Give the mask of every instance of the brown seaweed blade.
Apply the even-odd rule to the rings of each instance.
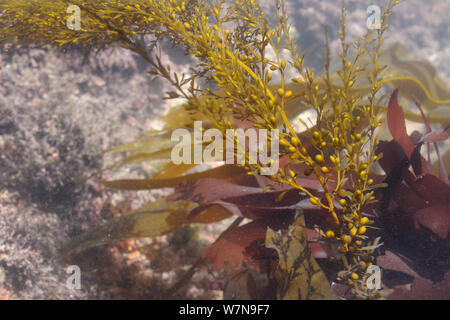
[[[321,299],[332,300],[337,298],[323,272],[311,254],[307,240],[306,229],[303,214],[300,214],[296,220],[290,227],[286,235],[276,232],[269,228],[266,235],[266,247],[275,249],[278,252],[279,262],[277,273],[279,297],[284,300],[314,300]]]

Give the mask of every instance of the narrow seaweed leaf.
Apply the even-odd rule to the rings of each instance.
[[[103,182],[106,187],[115,188],[126,190],[146,190],[164,188],[173,187],[177,186],[180,182],[188,180],[196,180],[204,178],[213,177],[219,179],[228,179],[234,176],[246,172],[242,169],[231,165],[225,165],[219,167],[196,173],[189,174],[181,176],[165,178],[136,179],[126,179],[107,181]]]
[[[415,148],[407,132],[404,114],[402,109],[398,103],[398,96],[399,90],[397,87],[393,92],[389,101],[387,115],[387,119],[388,127],[395,141],[397,141],[403,149],[408,157],[410,157]]]
[[[64,256],[68,256],[79,253],[89,248],[106,244],[119,240],[130,238],[153,237],[163,235],[173,231],[188,222],[187,216],[191,210],[198,206],[196,203],[189,201],[183,201],[169,202],[163,199],[154,202],[115,220],[109,222],[97,228],[82,234],[69,242],[60,251]]]
[[[447,128],[448,130],[449,125],[447,125],[446,128],[441,129],[429,132],[423,136],[422,137],[419,142],[424,143],[435,142],[444,141],[448,139],[449,138],[447,133],[446,132]]]
[[[432,142],[436,152],[439,165],[439,171],[441,179],[449,183],[448,176],[445,164],[440,155],[439,147],[436,142],[445,140],[449,137],[446,132],[450,125],[450,123],[446,125],[444,129],[439,130],[433,132],[430,125],[429,117],[426,117],[420,103],[418,99],[414,96],[415,103],[419,110],[423,118],[426,125],[427,130],[427,134],[424,135],[419,142],[426,142],[427,144],[428,160],[431,168],[430,157],[430,142]]]

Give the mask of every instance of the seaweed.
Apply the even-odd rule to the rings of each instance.
[[[202,255],[189,272],[164,297],[168,297],[205,262],[213,269],[242,266],[267,278],[267,291],[277,292],[276,298],[333,298],[330,281],[350,287],[354,298],[382,298],[389,293],[367,285],[371,275],[367,270],[383,256],[380,247],[400,255],[412,256],[407,247],[410,229],[418,229],[419,238],[428,243],[439,241],[439,253],[428,255],[421,253],[423,260],[442,261],[438,276],[423,270],[424,264],[406,259],[415,269],[414,279],[430,278],[441,282],[449,268],[442,253],[449,250],[441,239],[448,239],[448,224],[437,230],[434,222],[448,220],[448,183],[431,174],[431,166],[420,154],[420,144],[445,140],[447,127],[422,137],[418,144],[406,132],[405,117],[413,121],[423,121],[423,107],[427,123],[443,123],[450,118],[434,111],[450,103],[450,90],[437,78],[435,70],[429,63],[405,60],[401,45],[395,45],[383,52],[384,33],[388,26],[387,21],[398,1],[389,1],[382,13],[380,30],[370,29],[353,43],[348,42],[346,34],[346,7],[342,2],[340,37],[339,68],[332,70],[327,28],[325,32],[327,55],[324,75],[318,75],[308,66],[291,37],[284,1],[276,1],[274,22],[265,14],[256,0],[238,0],[234,2],[193,0],[107,1],[69,1],[79,7],[84,18],[80,31],[68,29],[64,23],[68,1],[16,1],[0,2],[0,41],[8,50],[17,46],[53,44],[65,47],[79,45],[88,52],[117,44],[141,56],[152,68],[151,75],[166,79],[173,87],[165,99],[183,98],[186,103],[171,109],[164,118],[164,129],[148,131],[146,137],[106,151],[130,153],[113,167],[144,161],[165,160],[166,164],[157,176],[147,179],[105,181],[105,186],[127,190],[134,190],[175,187],[174,193],[165,199],[148,204],[129,214],[74,239],[60,251],[65,255],[77,254],[88,248],[125,238],[159,236],[189,224],[218,222],[233,215],[241,216]],[[244,152],[246,163],[234,165],[226,164],[199,172],[192,172],[197,163],[176,164],[170,161],[171,152],[176,144],[172,139],[171,130],[184,128],[195,137],[195,121],[202,121],[204,129],[216,128],[225,138],[227,130],[250,128],[267,129],[269,142],[274,139],[273,130],[280,130],[279,171],[268,175],[263,175],[264,163],[251,161],[249,152]],[[163,39],[183,48],[195,60],[189,74],[178,74],[162,62],[160,50]],[[419,205],[413,210],[403,203],[400,190],[409,195],[416,192],[435,201],[435,206]],[[397,101],[399,90],[395,89],[388,103],[383,91],[390,87],[401,87],[402,101],[415,101],[421,106],[420,113],[402,109]],[[380,143],[377,130],[384,122],[382,116],[386,109],[388,126],[394,139],[391,143]],[[315,114],[315,120],[308,123],[298,115],[309,110]],[[442,194],[429,194],[431,180],[440,185]],[[374,172],[376,162],[383,166],[386,175]],[[430,222],[428,210],[434,209],[436,219]],[[441,178],[447,175],[441,161]],[[252,220],[240,225],[243,216]],[[400,151],[389,155],[386,148]],[[289,52],[290,58],[284,58],[282,52]],[[412,214],[413,218],[401,214],[405,211]],[[279,84],[272,81],[275,76],[280,78]],[[416,175],[408,170],[411,163]],[[399,206],[392,210],[393,200]],[[404,218],[409,222],[399,227]],[[237,158],[241,150],[233,150]],[[290,80],[291,71],[297,74]]]

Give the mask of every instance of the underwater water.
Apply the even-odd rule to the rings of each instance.
[[[304,221],[296,226],[308,233],[299,246],[285,254],[307,250],[310,268],[322,277],[317,284],[327,298],[358,299],[368,297],[358,288],[358,283],[379,285],[380,297],[390,299],[450,299],[450,190],[448,179],[450,167],[450,144],[448,139],[450,91],[450,2],[446,0],[404,0],[394,7],[384,39],[382,63],[388,66],[380,96],[385,95],[383,118],[377,132],[383,159],[364,169],[375,177],[365,184],[381,185],[374,193],[377,203],[370,203],[363,212],[369,224],[359,216],[357,225],[342,218],[339,227],[323,212],[316,212],[322,188],[303,167],[291,175],[307,183],[306,191],[318,196],[309,198],[304,190],[288,190],[268,182],[268,176],[262,175],[254,179],[237,166],[205,161],[168,165],[175,143],[169,137],[175,129],[194,128],[188,112],[179,107],[186,99],[162,99],[175,89],[169,81],[149,74],[154,67],[143,57],[119,46],[86,55],[79,45],[61,48],[57,45],[2,50],[0,60],[0,300],[51,299],[256,299],[300,298],[282,294],[273,281],[280,251],[276,243],[280,238],[267,232],[267,228],[286,231],[294,224],[295,209],[304,211]],[[331,0],[316,1],[286,0],[286,9],[291,25],[290,35],[304,57],[304,64],[314,70],[316,77],[324,74],[327,60],[324,27],[328,26],[330,72],[335,75],[341,64],[340,16],[342,2]],[[368,6],[384,7],[387,1],[346,1],[346,37],[351,44],[368,30],[367,21],[377,17],[377,12],[367,13]],[[190,74],[198,61],[164,39],[159,60],[173,72]],[[302,107],[290,113],[293,129],[316,143],[305,122],[314,127],[318,118],[315,109]],[[363,241],[364,258],[357,257],[358,265],[343,266],[341,260],[357,241]],[[322,175],[328,174],[336,158],[313,157]],[[275,19],[275,1],[261,0],[260,7],[271,20]],[[337,209],[345,208],[353,195],[335,193]],[[8,24],[2,17],[10,8],[0,0],[0,31]],[[286,82],[298,76],[294,68],[285,71]],[[397,87],[400,113],[391,95]],[[361,131],[353,140],[368,138],[369,131]],[[207,119],[196,114],[208,130],[213,128]],[[280,50],[280,59],[291,59],[287,50]],[[281,83],[281,74],[275,71],[272,83]],[[363,270],[376,265],[371,278]],[[303,289],[302,277],[291,280]],[[359,179],[348,172],[347,182]],[[424,120],[416,103],[420,105],[428,120]],[[235,120],[246,128],[246,119]],[[274,52],[268,52],[268,59],[276,59]],[[367,86],[368,73],[360,82]],[[180,279],[187,279],[183,286],[176,285]],[[216,239],[226,229],[226,237]],[[278,96],[289,98],[287,91]],[[356,289],[350,295],[345,288]],[[298,146],[294,139],[288,146]],[[5,39],[2,48],[9,48]]]

